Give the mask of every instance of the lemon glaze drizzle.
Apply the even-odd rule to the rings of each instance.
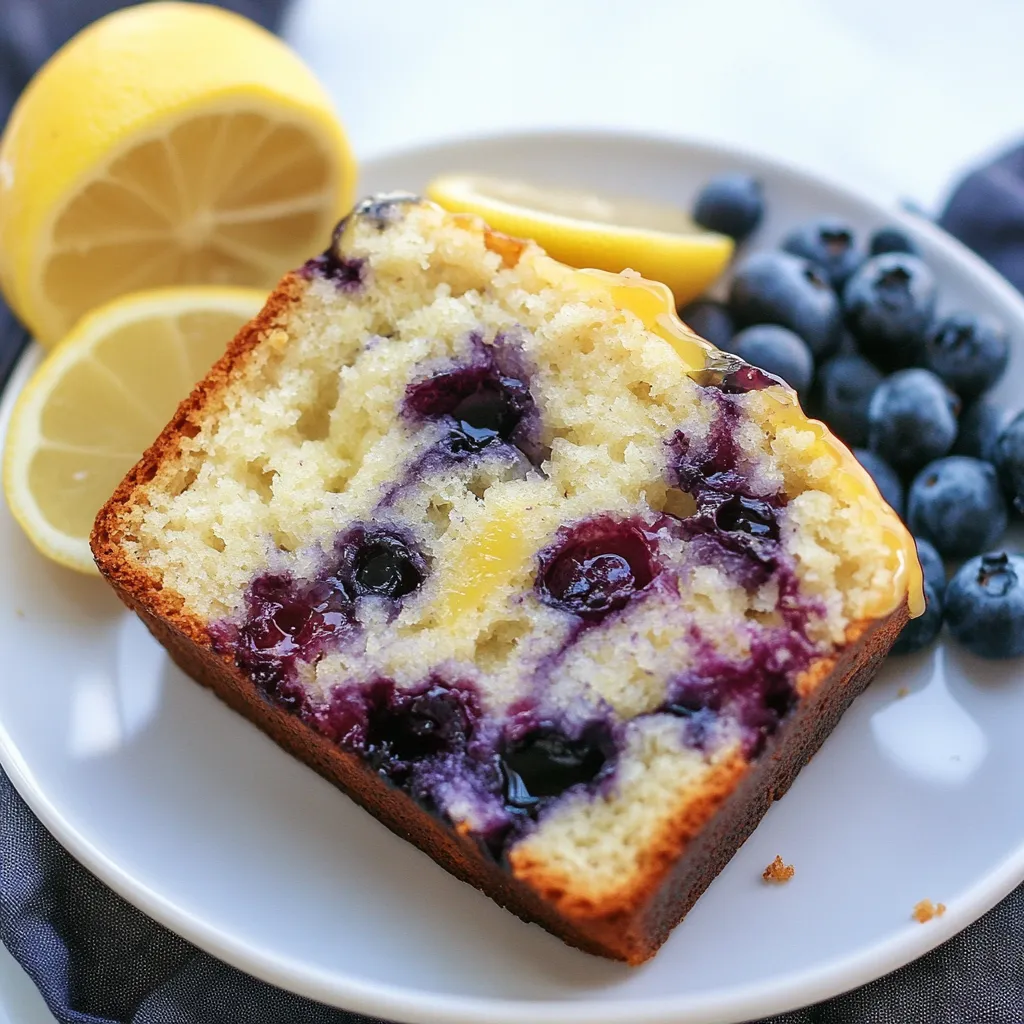
[[[922,571],[912,536],[896,514],[883,499],[874,481],[848,448],[833,435],[823,423],[805,416],[794,393],[788,386],[766,388],[761,394],[775,404],[774,419],[777,423],[813,433],[814,439],[809,455],[831,459],[839,472],[833,475],[835,495],[846,500],[870,505],[877,515],[893,558],[891,585],[888,593],[881,594],[867,612],[877,618],[889,614],[906,600],[911,618],[921,615],[925,608]],[[690,372],[704,369],[710,357],[719,356],[719,350],[690,330],[677,315],[673,295],[667,286],[630,273],[616,274],[595,270],[570,272],[582,291],[606,291],[615,306],[635,314],[647,329],[670,344]]]

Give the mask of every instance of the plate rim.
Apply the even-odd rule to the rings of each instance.
[[[985,914],[1024,880],[1024,843],[975,883],[926,927],[902,930],[890,938],[858,952],[771,982],[751,983],[718,995],[607,999],[598,993],[570,999],[525,1001],[415,991],[312,968],[298,961],[267,955],[176,906],[173,901],[131,875],[75,829],[47,796],[0,718],[0,762],[21,798],[62,846],[121,897],[175,933],[228,964],[286,990],[346,1010],[413,1024],[520,1024],[526,1017],[536,1024],[732,1024],[787,1011],[842,994],[906,965],[944,942]],[[846,184],[741,148],[666,134],[613,129],[547,128],[541,130],[455,135],[420,145],[390,147],[362,163],[363,170],[395,160],[442,154],[449,150],[512,144],[534,146],[557,140],[579,144],[642,144],[675,150],[679,155],[698,153],[836,191],[942,250],[982,287],[1017,309],[1024,324],[1024,297],[974,252],[933,223],[905,210],[888,208]],[[0,398],[0,440],[4,438],[13,403],[41,352],[34,343],[21,353]]]

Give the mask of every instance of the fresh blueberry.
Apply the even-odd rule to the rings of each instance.
[[[949,452],[956,438],[959,402],[938,377],[924,369],[908,369],[897,372],[885,379],[875,390],[868,407],[868,446],[899,471],[913,472]]]
[[[846,284],[843,298],[847,323],[854,334],[862,353],[883,369],[894,370],[914,365],[919,361],[925,334],[933,315],[936,299],[936,286],[934,276],[925,264],[915,256],[902,253],[887,253],[868,259]]]
[[[805,397],[813,378],[814,364],[811,352],[799,336],[787,328],[772,324],[765,324],[747,327],[734,336],[731,350],[742,359],[782,379],[792,387],[801,397]]]
[[[524,737],[507,745],[501,755],[506,783],[506,799],[516,807],[525,808],[539,798],[557,796],[573,786],[593,782],[607,762],[609,744],[602,730],[593,729],[578,738],[570,738],[555,725],[544,723]]]
[[[994,447],[994,461],[1004,490],[1018,512],[1024,513],[1024,412],[1020,412],[1001,430]]]
[[[951,558],[966,558],[979,554],[998,542],[1006,528],[1008,520],[1007,510],[994,467],[990,463],[963,456],[950,456],[930,463],[916,476],[909,491],[907,507],[907,523],[913,533],[929,541],[945,556]]]
[[[932,585],[940,595],[944,594],[946,583],[945,565],[941,556],[934,546],[928,541],[919,537],[915,537],[916,549],[921,566],[925,583]]]
[[[845,222],[834,217],[824,219],[800,226],[786,236],[781,246],[784,251],[809,260],[822,269],[832,286],[839,290],[865,259],[865,253],[858,243],[853,228]]]
[[[718,348],[727,351],[732,351],[731,343],[735,330],[735,326],[727,309],[723,304],[712,300],[701,299],[679,310],[679,317],[697,334]]]
[[[893,509],[896,513],[902,517],[904,510],[904,489],[898,474],[885,460],[871,450],[858,448],[853,450],[853,454],[875,482],[883,498]]]
[[[769,323],[787,327],[802,338],[816,359],[826,358],[833,353],[840,340],[842,318],[838,298],[820,270],[807,260],[783,252],[762,252],[751,255],[737,267],[729,292],[729,309],[738,327]]]
[[[873,233],[869,242],[869,252],[872,257],[886,253],[904,253],[914,255],[918,255],[917,247],[902,230],[894,227],[885,227]]]
[[[717,176],[708,181],[697,196],[693,211],[694,222],[707,229],[727,235],[739,242],[747,238],[755,229],[761,220],[764,212],[764,205],[761,182],[749,175],[740,173],[730,173]]]
[[[933,642],[941,630],[943,622],[943,601],[942,592],[926,581],[924,587],[925,609],[922,615],[909,621],[900,633],[890,652],[897,655],[909,654],[921,650]]]
[[[955,575],[947,587],[945,605],[946,622],[954,636],[972,653],[985,658],[1011,658],[1024,654],[1024,557],[999,551],[970,559]]]
[[[1010,411],[984,395],[967,406],[960,416],[957,440],[952,450],[952,454],[969,456],[991,462],[995,461],[996,443],[1000,434],[1012,417]]]
[[[1004,373],[1009,361],[1009,343],[1006,330],[1000,322],[991,317],[960,312],[938,319],[929,329],[925,337],[923,364],[934,372],[965,400],[974,399],[994,385]]]
[[[868,407],[872,395],[884,377],[875,366],[859,355],[838,355],[826,361],[819,369],[816,382],[816,392],[813,405],[814,413],[827,423],[834,433],[851,446],[864,446],[868,441]]]

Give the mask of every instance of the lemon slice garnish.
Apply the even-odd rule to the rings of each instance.
[[[680,306],[699,295],[724,271],[735,247],[731,238],[699,228],[683,210],[670,205],[560,188],[541,187],[525,182],[470,175],[444,175],[433,180],[425,191],[428,197],[450,211],[478,214],[496,231],[537,241],[552,257],[577,268],[594,268],[616,273],[629,269],[669,286]]]

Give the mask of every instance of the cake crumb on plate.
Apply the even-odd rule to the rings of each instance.
[[[933,904],[930,899],[925,899],[918,902],[913,909],[913,917],[920,923],[925,923],[945,913],[946,906],[942,903]]]
[[[765,868],[762,875],[763,879],[767,882],[782,884],[791,880],[795,873],[794,867],[784,863],[780,855],[776,855],[772,863]]]

